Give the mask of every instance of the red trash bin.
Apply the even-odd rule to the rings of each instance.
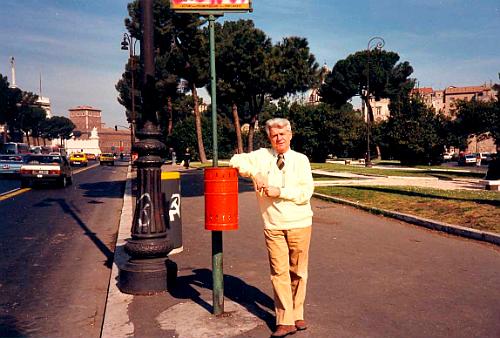
[[[213,168],[206,168],[204,172],[205,198],[205,229],[215,231],[234,230],[238,229],[238,174],[237,169],[225,167],[222,168],[217,167]]]

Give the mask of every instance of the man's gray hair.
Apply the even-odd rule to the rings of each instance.
[[[268,137],[270,133],[270,128],[276,127],[279,128],[285,128],[289,131],[291,132],[292,130],[291,125],[288,119],[282,118],[274,118],[267,120],[265,126],[265,130]]]

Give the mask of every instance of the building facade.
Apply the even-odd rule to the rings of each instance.
[[[90,137],[92,130],[97,130],[99,137],[99,144],[100,152],[123,153],[131,153],[131,142],[132,144],[130,129],[126,130],[116,130],[116,128],[107,128],[102,121],[102,115],[101,110],[90,106],[82,105],[69,109],[69,119],[76,125],[75,130],[83,132],[79,139],[86,140]]]
[[[109,128],[103,127],[99,133],[99,145],[102,152],[113,153],[119,154],[122,153],[131,153],[131,137],[130,130],[116,130],[113,128]]]
[[[493,88],[492,84],[485,84],[480,86],[472,86],[460,87],[450,86],[443,90],[434,90],[428,87],[420,88],[416,88],[412,90],[412,94],[418,94],[427,105],[433,107],[437,112],[441,112],[448,116],[453,112],[456,107],[456,102],[460,100],[470,101],[470,100],[475,99],[479,101],[491,101],[496,99],[496,92]]]
[[[417,88],[413,89],[412,94],[419,95],[425,104],[434,108],[436,112],[441,112],[447,116],[451,116],[455,109],[457,101],[469,101],[473,99],[480,101],[491,101],[495,100],[497,93],[493,88],[492,84],[485,84],[480,86],[472,86],[460,87],[450,86],[443,90],[434,90],[431,88]],[[468,146],[465,151],[469,153],[487,152],[496,153],[496,146],[494,140],[488,132],[480,135],[470,135],[468,139]],[[455,152],[459,151],[456,148]]]
[[[76,127],[75,129],[83,133],[87,133],[91,132],[93,128],[96,128],[99,133],[101,130],[101,122],[102,118],[100,109],[94,108],[90,106],[77,106],[77,107],[69,109],[69,119],[74,123]]]

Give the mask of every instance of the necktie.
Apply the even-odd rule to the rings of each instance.
[[[285,164],[284,159],[284,158],[283,154],[278,154],[278,158],[276,164],[280,170],[282,170]]]

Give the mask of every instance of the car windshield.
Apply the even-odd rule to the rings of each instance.
[[[61,163],[62,161],[60,156],[52,156],[48,155],[46,156],[29,156],[26,161],[29,164],[44,164]]]
[[[113,155],[109,153],[104,153],[100,155],[103,157],[113,157]]]
[[[78,158],[82,158],[85,157],[81,154],[74,154],[73,157]]]

